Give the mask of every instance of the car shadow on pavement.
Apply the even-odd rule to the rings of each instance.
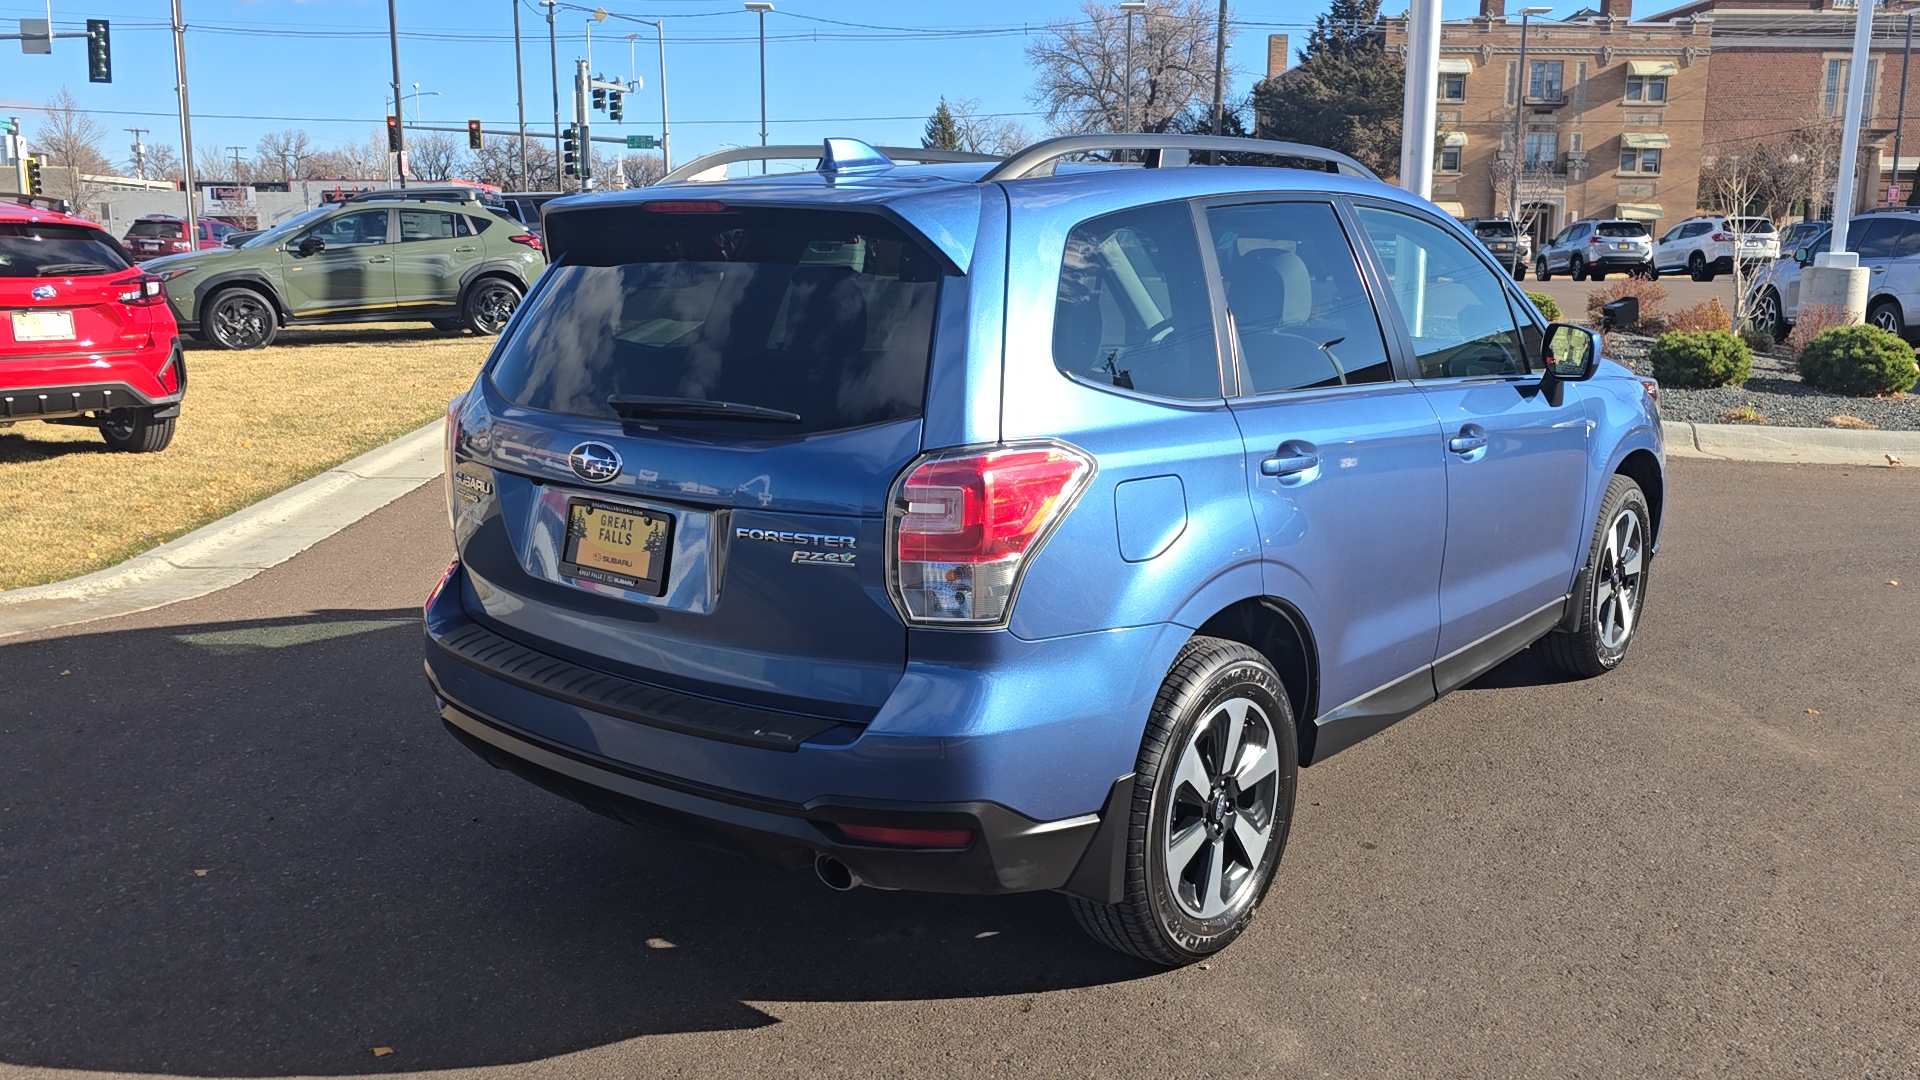
[[[113,452],[96,436],[89,441],[37,439],[28,434],[41,425],[35,422],[30,426],[23,426],[10,431],[0,429],[0,463],[28,463],[61,459],[76,455],[97,455]],[[41,430],[53,431],[50,427]]]
[[[417,610],[328,611],[301,618],[115,631],[0,646],[0,942],[0,1065],[189,1075],[330,1075],[523,1063],[652,1034],[755,1028],[780,1022],[780,1003],[926,999],[1023,993],[1138,978],[1151,972],[1080,935],[1058,896],[978,898],[870,891],[834,894],[812,879],[607,821],[481,763],[443,731],[422,674]]]
[[[1574,681],[1574,678],[1548,668],[1537,660],[1531,649],[1525,649],[1484,673],[1455,692],[1467,692],[1485,690],[1499,690],[1552,685]]]
[[[322,347],[357,344],[389,345],[398,343],[425,342],[474,337],[468,330],[440,330],[422,322],[397,325],[379,325],[362,327],[342,326],[305,326],[281,328],[270,348]],[[188,339],[184,342],[189,351],[217,354],[229,351],[211,342]]]

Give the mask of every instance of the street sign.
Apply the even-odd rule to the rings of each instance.
[[[20,18],[19,23],[22,54],[50,54],[52,39],[50,23],[48,19],[38,19]]]
[[[1901,190],[1898,184],[1890,184],[1887,190],[1887,202],[1891,205],[1898,205],[1901,197]]]
[[[655,139],[650,135],[628,135],[626,139],[626,148],[632,150],[646,150],[655,148]]]

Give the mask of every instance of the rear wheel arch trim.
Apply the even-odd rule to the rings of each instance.
[[[1244,644],[1260,653],[1280,676],[1295,714],[1301,765],[1311,762],[1319,709],[1320,663],[1316,640],[1305,614],[1287,599],[1262,594],[1244,597],[1216,611],[1194,629],[1193,636],[1216,637]]]
[[[273,307],[283,324],[291,318],[291,313],[278,289],[266,275],[257,271],[237,270],[213,277],[197,286],[194,291],[195,303],[195,322],[197,326],[204,318],[203,313],[219,293],[235,287],[245,287],[261,294]]]

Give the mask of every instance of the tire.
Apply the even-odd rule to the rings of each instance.
[[[1586,279],[1584,262],[1580,256],[1570,256],[1569,261],[1569,278],[1577,283]]]
[[[1660,273],[1657,267],[1652,263],[1648,263],[1637,269],[1631,276],[1644,280],[1651,281],[1658,280]]]
[[[1688,268],[1690,279],[1696,282],[1712,282],[1716,276],[1709,268],[1703,253],[1697,251],[1689,257]]]
[[[1512,273],[1513,279],[1517,282],[1524,282],[1527,278],[1527,270],[1525,264],[1521,263],[1516,263],[1512,268]]]
[[[1589,270],[1587,275],[1589,280],[1598,281],[1603,281],[1606,279],[1608,272],[1603,270],[1593,269],[1595,270]]]
[[[1069,896],[1074,916],[1091,936],[1113,949],[1160,964],[1176,967],[1204,959],[1232,943],[1250,923],[1273,878],[1286,843],[1297,788],[1298,750],[1294,719],[1283,684],[1266,659],[1245,644],[1196,636],[1182,649],[1155,700],[1138,760],[1128,828],[1123,898],[1112,905]],[[1238,766],[1230,771],[1220,766],[1230,756]]]
[[[1535,269],[1535,276],[1538,281],[1542,282],[1546,282],[1551,280],[1547,262],[1543,257],[1536,260]]]
[[[1651,560],[1651,517],[1645,494],[1634,480],[1618,473],[1609,480],[1586,564],[1573,593],[1578,612],[1576,629],[1552,631],[1533,645],[1536,657],[1547,666],[1570,676],[1593,677],[1614,669],[1623,661],[1641,621]]]
[[[1884,299],[1868,309],[1866,323],[1905,338],[1907,331],[1900,302],[1893,299]]]
[[[475,282],[469,289],[463,304],[466,326],[483,336],[496,336],[504,329],[521,299],[521,290],[504,278],[488,277]]]
[[[120,409],[109,412],[99,428],[103,439],[112,451],[131,453],[153,453],[166,449],[174,436],[176,417],[156,419],[151,409]]]
[[[1768,331],[1776,341],[1784,341],[1790,331],[1779,296],[1773,288],[1767,288],[1762,293],[1751,316],[1752,323]]]
[[[229,350],[241,351],[261,348],[271,344],[277,335],[277,317],[271,300],[255,290],[247,288],[231,288],[216,294],[209,302],[201,320],[202,331],[212,343]]]
[[[469,327],[465,318],[455,318],[453,319],[436,319],[430,320],[431,326],[437,330],[451,332],[463,332]]]

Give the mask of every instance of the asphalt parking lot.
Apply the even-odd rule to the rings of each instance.
[[[443,497],[432,484],[274,569],[230,590],[156,611],[0,644],[0,943],[0,1077],[433,1074],[449,1077],[816,1076],[1920,1076],[1920,664],[1920,471],[1678,461],[1643,631],[1625,667],[1595,682],[1561,682],[1522,656],[1387,733],[1304,773],[1293,843],[1267,906],[1246,938],[1208,965],[1166,973],[1106,952],[1081,935],[1056,896],[977,899],[863,891],[839,896],[814,882],[601,819],[482,765],[442,732],[420,670],[417,607],[448,558]]]

